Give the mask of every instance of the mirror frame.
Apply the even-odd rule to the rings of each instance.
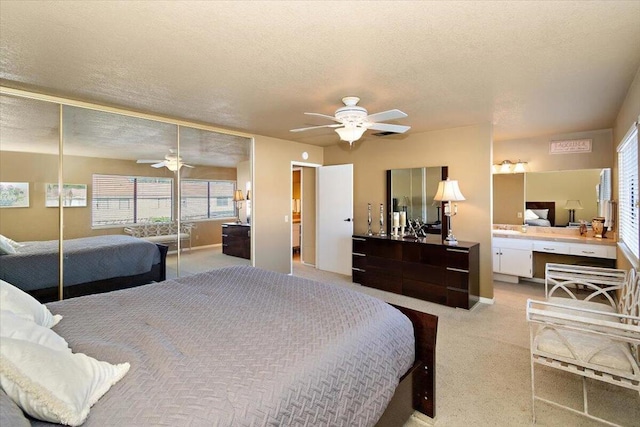
[[[392,184],[391,179],[392,173],[392,169],[386,170],[386,192],[387,214],[386,223],[387,235],[391,235],[391,219],[392,211],[391,213],[392,199]],[[444,241],[448,233],[448,227],[449,217],[444,215],[444,206],[445,202],[441,202],[441,210],[442,214],[441,219],[442,226],[441,231],[441,239]],[[441,167],[441,180],[446,180],[448,177],[448,166],[430,166],[433,167]],[[395,168],[398,169],[409,169],[407,168]],[[423,166],[423,168],[430,167],[428,166]]]

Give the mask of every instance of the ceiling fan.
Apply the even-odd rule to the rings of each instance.
[[[150,167],[158,168],[165,167],[171,171],[176,171],[183,167],[194,168],[194,166],[186,164],[182,161],[182,158],[176,155],[174,149],[169,149],[170,153],[166,155],[164,160],[148,160],[140,159],[136,162],[140,164],[152,163]]]
[[[367,109],[357,105],[360,100],[358,97],[350,96],[341,99],[345,106],[337,109],[333,116],[317,113],[310,113],[306,112],[303,114],[322,117],[337,122],[336,124],[321,125],[295,129],[290,132],[298,132],[320,128],[334,128],[339,135],[341,140],[349,142],[350,146],[361,137],[367,129],[385,131],[383,132],[403,133],[409,130],[410,126],[381,123],[382,121],[398,119],[407,117],[407,114],[397,109],[390,110],[368,115]]]

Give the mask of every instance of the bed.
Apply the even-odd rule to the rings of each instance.
[[[525,204],[526,209],[525,216],[525,224],[532,226],[555,226],[555,201],[546,202],[536,201],[527,201]],[[528,219],[527,216],[531,211],[537,218],[533,217]]]
[[[64,294],[65,298],[118,289],[165,280],[166,276],[166,259],[167,247],[129,236],[121,235],[108,235],[65,240],[63,248],[64,254]],[[0,255],[0,278],[29,293],[44,302],[58,299],[59,254],[58,240],[14,243],[15,253]]]
[[[52,329],[67,340],[74,353],[80,352],[111,363],[130,362],[130,370],[92,407],[84,426],[122,425],[291,426],[365,426],[396,425],[411,414],[398,415],[400,411],[416,408],[433,418],[435,406],[435,347],[437,316],[395,307],[373,297],[341,287],[245,266],[233,266],[146,286],[50,303],[47,307],[64,318]],[[43,426],[49,423],[31,420],[32,425]]]

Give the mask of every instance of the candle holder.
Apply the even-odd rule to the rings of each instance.
[[[382,204],[380,204],[380,217],[379,221],[380,229],[378,235],[382,237],[385,237],[387,234],[384,228],[384,205]]]
[[[392,215],[392,221],[393,235],[394,237],[398,237],[398,232],[400,224],[399,219],[400,217],[399,212],[393,212]]]
[[[371,207],[371,203],[368,203],[368,216],[367,220],[368,226],[367,234],[368,236],[372,236],[373,235],[372,226],[372,220]]]
[[[401,226],[401,230],[400,234],[401,236],[405,236],[405,226]]]

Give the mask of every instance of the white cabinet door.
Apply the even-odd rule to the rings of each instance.
[[[513,275],[523,277],[532,277],[532,251],[516,249],[502,248],[500,251],[500,273],[509,275]]]

